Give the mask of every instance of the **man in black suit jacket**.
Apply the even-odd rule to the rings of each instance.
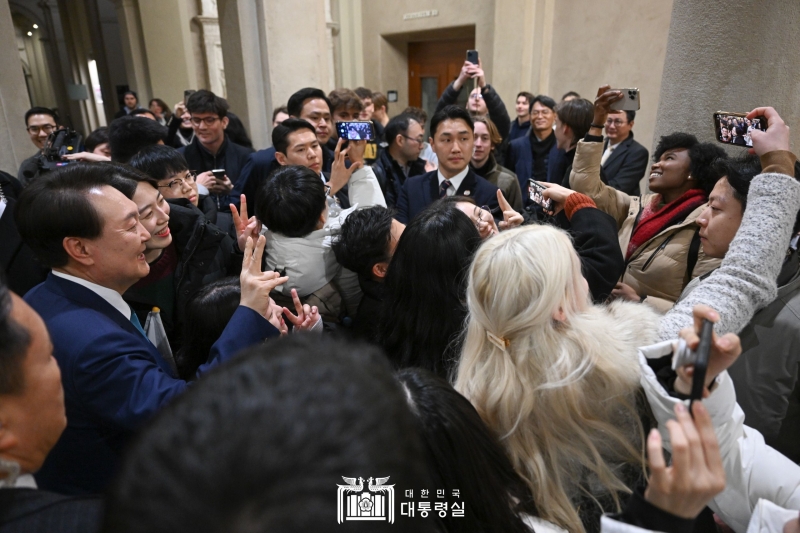
[[[473,172],[469,166],[473,151],[474,139],[474,128],[472,119],[466,110],[454,105],[450,105],[437,112],[431,120],[431,137],[429,141],[439,160],[438,170],[407,179],[404,184],[397,205],[397,220],[405,224],[409,223],[415,216],[435,201],[446,196],[462,195],[472,197],[478,206],[488,206],[495,214],[499,214],[497,195],[498,188],[482,177]]]
[[[295,92],[290,98],[287,105],[288,114],[294,118],[302,118],[312,125],[322,151],[322,172],[331,172],[334,155],[333,151],[326,146],[333,133],[331,104],[324,92],[319,89],[307,87]],[[245,194],[249,206],[254,206],[257,191],[270,174],[280,166],[276,159],[275,146],[252,153],[248,158],[241,172],[231,195],[231,201],[238,206],[240,195]]]
[[[632,129],[634,125],[635,111],[615,111],[610,113],[605,124],[606,135],[605,148],[602,160],[601,173],[601,180],[610,186],[631,195],[638,195],[640,190],[639,183],[648,167],[649,153],[646,148],[634,140]]]

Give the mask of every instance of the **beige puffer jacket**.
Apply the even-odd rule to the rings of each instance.
[[[718,267],[722,260],[706,257],[700,248],[690,277],[687,266],[691,242],[699,228],[695,220],[706,206],[700,206],[688,215],[684,221],[666,228],[638,248],[627,262],[621,281],[631,286],[638,294],[646,296],[645,302],[663,313],[670,309],[690,280]],[[570,176],[570,188],[592,198],[600,209],[616,219],[619,230],[619,241],[623,256],[627,250],[633,229],[642,210],[656,195],[650,194],[639,197],[631,196],[601,182],[600,172],[603,144],[598,142],[585,142],[581,140],[578,144]]]

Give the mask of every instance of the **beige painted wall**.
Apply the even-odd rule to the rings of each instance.
[[[594,99],[598,87],[605,82],[615,87],[639,87],[642,107],[637,116],[634,131],[636,139],[652,152],[653,141],[672,6],[672,0],[641,0],[637,2],[596,2],[589,0],[559,0],[555,7],[552,60],[550,70],[549,94],[557,99],[567,91],[574,90],[590,100]]]
[[[0,71],[3,75],[0,85],[0,170],[8,172],[15,176],[22,161],[35,153],[36,149],[29,139],[22,116],[30,104],[18,53],[14,28],[8,3],[3,1],[0,5]]]
[[[183,100],[183,90],[197,87],[198,79],[196,70],[195,53],[192,43],[189,8],[186,0],[138,0],[139,10],[152,92],[152,96],[160,98],[171,104]],[[147,106],[147,101],[141,100],[140,105]]]
[[[377,2],[367,1],[362,3],[364,75],[365,85],[374,91],[398,90],[398,102],[390,105],[390,114],[396,114],[408,106],[408,85],[407,42],[453,37],[449,32],[440,32],[444,28],[475,26],[475,41],[485,71],[490,79],[494,60],[494,1],[465,2],[454,0],[407,0],[395,2]],[[438,9],[438,16],[403,21],[403,14]],[[440,30],[431,34],[423,33]]]
[[[642,0],[638,2],[598,2],[591,0],[488,0],[468,3],[456,0],[408,0],[389,3],[362,1],[364,76],[366,86],[379,91],[398,90],[399,102],[390,106],[390,115],[401,111],[408,103],[407,58],[407,42],[432,39],[432,34],[444,38],[452,36],[451,28],[474,25],[476,42],[488,80],[497,90],[513,116],[513,103],[520,90],[549,94],[557,99],[567,90],[576,90],[591,100],[600,84],[607,82],[616,86],[632,86],[640,88],[644,105],[637,118],[634,130],[638,140],[647,147],[651,148],[672,7],[672,0]],[[402,14],[437,9],[438,16],[404,21]],[[357,2],[362,0],[339,0],[343,2]]]
[[[744,0],[731,0],[721,3],[710,0],[675,0],[661,92],[657,133],[662,134],[683,130],[696,134],[701,141],[713,142],[712,114],[717,111],[747,112],[758,106],[773,106],[791,128],[792,148],[796,151],[800,145],[800,78],[797,74],[800,69],[800,25],[800,5],[796,2],[751,2]],[[730,28],[746,27],[747,31],[737,32],[737,45],[731,47]],[[742,154],[742,148],[730,147],[729,152],[736,155]]]

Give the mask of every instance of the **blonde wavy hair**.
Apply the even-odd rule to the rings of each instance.
[[[481,245],[471,267],[467,294],[469,314],[467,333],[455,379],[455,388],[471,401],[489,427],[500,436],[514,466],[529,485],[541,517],[573,532],[585,531],[575,503],[584,494],[600,505],[597,496],[611,497],[619,510],[618,492],[631,493],[619,474],[624,465],[633,465],[644,470],[644,439],[635,399],[639,384],[639,370],[634,341],[631,349],[619,350],[621,333],[608,325],[615,322],[607,310],[592,305],[578,257],[567,234],[550,226],[531,226],[499,234]]]

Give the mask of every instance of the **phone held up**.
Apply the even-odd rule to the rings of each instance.
[[[371,121],[347,121],[343,122],[337,122],[336,125],[338,136],[345,141],[354,140],[362,140],[371,141],[375,140],[375,132],[373,124]]]
[[[691,350],[682,338],[679,342],[676,356],[673,361],[673,370],[682,366],[693,365],[694,369],[693,373],[690,397],[690,411],[693,403],[702,399],[705,387],[705,383],[713,335],[713,323],[705,319],[702,324],[699,344],[696,350]]]
[[[467,50],[466,57],[466,61],[467,61],[475,65],[479,65],[479,55],[477,50]]]
[[[762,131],[767,131],[767,122],[765,117],[761,116],[750,119],[746,118],[747,113],[734,113],[722,111],[717,111],[713,116],[716,139],[721,143],[747,147],[752,147],[751,132],[755,129]]]
[[[549,214],[553,214],[552,205],[552,199],[546,198],[543,193],[547,189],[534,180],[529,180],[529,197],[531,201],[540,206]]]
[[[224,181],[225,179],[225,169],[214,169],[210,172],[212,172],[215,178],[219,181]]]
[[[614,91],[620,91],[623,95],[623,99],[613,103],[608,107],[612,110],[623,111],[638,111],[640,108],[640,94],[638,88],[622,88],[620,89],[611,89]]]

